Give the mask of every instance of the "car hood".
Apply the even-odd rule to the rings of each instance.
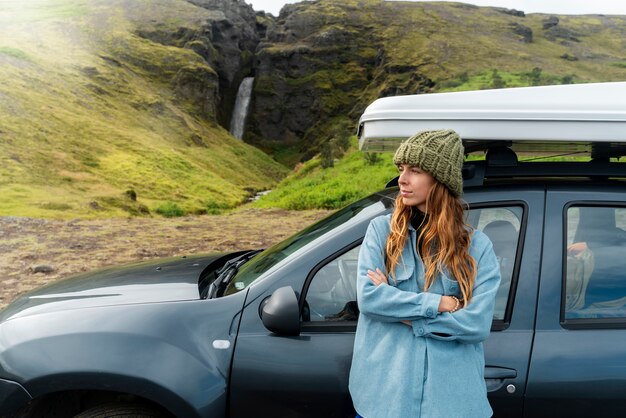
[[[111,305],[168,302],[199,299],[198,281],[204,269],[223,256],[223,254],[210,254],[201,256],[168,258],[115,267],[77,275],[40,288],[21,296],[0,313],[0,321],[15,317],[52,311]]]

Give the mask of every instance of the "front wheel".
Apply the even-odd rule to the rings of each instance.
[[[74,418],[172,418],[171,415],[155,407],[139,404],[105,404],[87,410],[75,416]]]

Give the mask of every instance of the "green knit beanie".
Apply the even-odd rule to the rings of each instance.
[[[416,166],[429,173],[437,180],[447,186],[456,197],[461,196],[463,189],[462,169],[464,157],[464,149],[459,135],[453,130],[434,130],[419,132],[402,143],[397,150],[394,156],[394,165],[407,164]]]

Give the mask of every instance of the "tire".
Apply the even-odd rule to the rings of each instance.
[[[75,416],[74,418],[171,418],[171,415],[155,407],[141,404],[105,404],[87,410]]]

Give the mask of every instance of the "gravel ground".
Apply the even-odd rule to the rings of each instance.
[[[267,248],[328,214],[328,211],[299,211],[244,209],[223,215],[171,218],[142,218],[58,221],[15,217],[0,217],[0,308],[4,307],[21,293],[70,275],[114,265],[155,258],[216,251]]]

